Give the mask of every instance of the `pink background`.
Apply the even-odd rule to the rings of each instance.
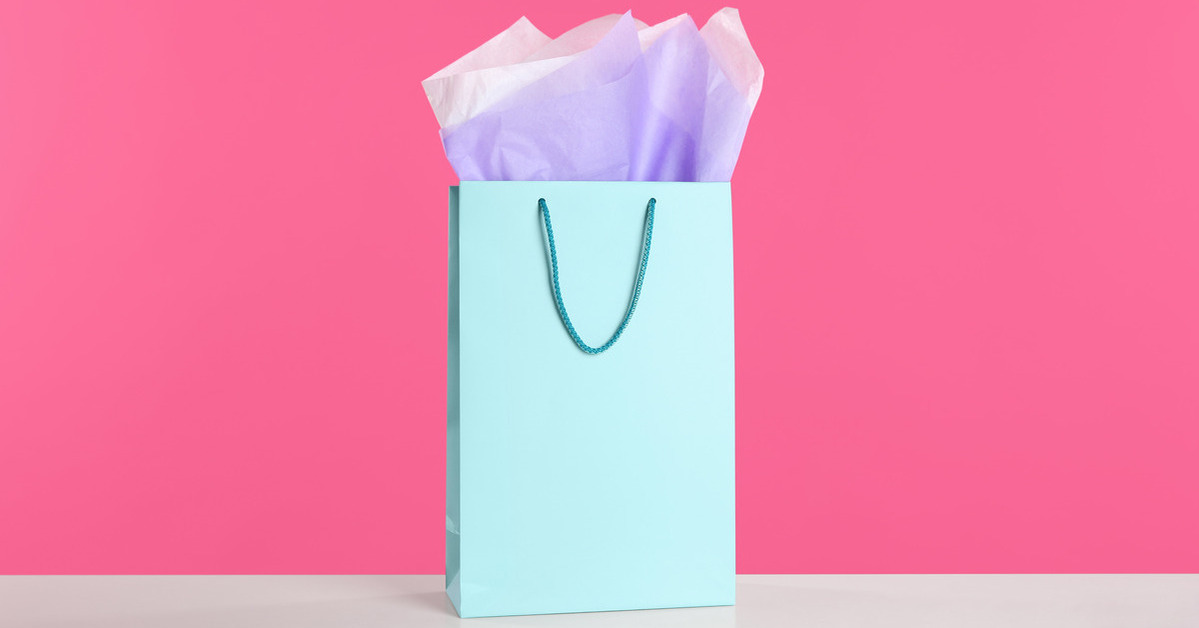
[[[738,318],[739,571],[746,572],[1198,571],[1199,563],[1199,189],[1199,4],[1192,2],[916,2],[745,2],[742,17],[768,70],[765,91],[735,178]],[[531,0],[506,8],[487,1],[397,2],[2,2],[0,21],[0,573],[253,572],[438,572],[442,569],[446,186],[454,182],[418,81],[525,14],[550,34],[624,5]],[[638,15],[652,23],[686,9],[703,21],[721,4],[646,2]]]

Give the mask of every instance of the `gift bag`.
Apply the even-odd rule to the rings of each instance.
[[[734,600],[734,368],[731,203],[728,183],[628,182],[464,182],[450,190],[449,390],[447,520],[447,592],[462,617],[732,604]]]
[[[700,30],[686,14],[650,27],[627,14],[598,18],[551,40],[524,19],[423,82],[438,121],[447,157],[462,181],[450,189],[446,591],[462,617],[733,604],[735,595],[733,283],[731,177],[763,74],[734,9],[723,9]]]

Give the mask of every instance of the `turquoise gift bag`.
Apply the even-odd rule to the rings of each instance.
[[[734,604],[735,575],[733,270],[730,185],[726,183],[624,182],[464,182],[450,190],[446,590],[461,617],[719,605]]]

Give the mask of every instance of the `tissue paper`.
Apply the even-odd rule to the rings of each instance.
[[[461,180],[728,181],[732,175],[748,123],[761,92],[763,70],[734,9],[722,9],[701,29],[685,14],[650,27],[628,14],[594,19],[551,41],[525,18],[422,83],[439,123],[447,157]]]

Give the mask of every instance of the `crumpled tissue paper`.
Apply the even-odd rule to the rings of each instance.
[[[725,8],[713,15],[701,30],[686,13],[650,27],[628,13],[597,18],[551,40],[523,17],[507,29],[421,83],[439,122],[446,155],[460,180],[651,181],[729,181],[762,86],[763,68],[749,42],[736,9]]]

